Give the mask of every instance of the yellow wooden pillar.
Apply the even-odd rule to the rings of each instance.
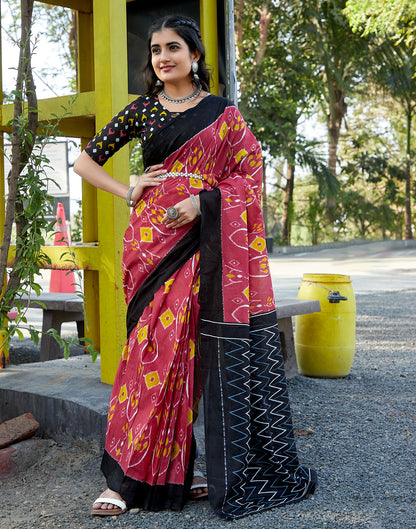
[[[218,36],[217,13],[217,2],[212,0],[200,0],[200,18],[202,38],[206,52],[206,62],[213,68],[212,77],[212,81],[211,92],[218,95],[219,86],[218,67]]]
[[[92,12],[77,12],[78,43],[77,83],[78,93],[94,92],[95,83],[94,68],[94,39],[93,16]],[[85,336],[92,340],[96,349],[100,351],[100,323],[99,300],[99,270],[84,270],[84,293],[86,318],[85,327]],[[97,202],[97,189],[83,179],[82,184],[82,209],[83,243],[93,243],[98,241]],[[90,138],[81,136],[81,149],[85,148]]]
[[[104,382],[112,383],[126,337],[126,326],[125,322],[126,310],[122,285],[121,267],[123,235],[128,224],[129,210],[120,198],[98,190],[97,196],[98,216],[98,238],[100,242],[101,256],[99,283],[101,377]],[[96,122],[97,130],[108,123],[115,114],[127,104],[128,100],[126,0],[93,0],[94,28],[94,55]],[[123,149],[106,163],[105,170],[128,183],[129,169],[128,149]]]

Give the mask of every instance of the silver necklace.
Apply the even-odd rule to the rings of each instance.
[[[165,93],[164,89],[161,90],[160,95],[167,101],[171,103],[183,103],[191,100],[199,96],[199,95],[201,91],[201,87],[198,87],[189,95],[185,97],[176,99],[170,97]]]

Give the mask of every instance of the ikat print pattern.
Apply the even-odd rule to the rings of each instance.
[[[224,275],[222,280],[224,292],[224,321],[235,322],[248,322],[249,314],[256,314],[274,309],[274,302],[266,248],[264,228],[260,204],[262,177],[262,157],[259,145],[235,107],[227,107],[218,120],[209,127],[203,130],[167,159],[164,164],[167,171],[192,173],[203,176],[204,180],[179,178],[174,179],[178,184],[177,190],[183,198],[186,194],[185,185],[193,193],[218,187],[221,192],[223,244],[222,250]],[[171,198],[170,205],[174,205],[179,199],[174,197],[172,177],[166,181]],[[249,262],[250,277],[245,273]],[[160,185],[157,190],[165,191]],[[145,208],[139,203],[138,208]],[[166,210],[167,204],[161,210]]]
[[[164,166],[168,171],[201,174],[204,179],[181,177],[169,177],[158,186],[147,188],[133,211],[125,234],[122,271],[126,300],[128,304],[136,291],[161,260],[178,242],[189,228],[169,229],[161,222],[166,209],[193,194],[219,187],[222,197],[224,270],[223,281],[226,320],[232,322],[248,322],[250,312],[260,312],[274,307],[267,261],[259,200],[261,189],[262,162],[260,148],[235,107],[228,107],[217,121],[202,131],[166,159]],[[198,314],[197,295],[199,287],[198,254],[156,293],[154,299],[142,315],[124,350],[111,401],[106,442],[106,450],[123,469],[125,474],[139,481],[156,482],[183,483],[188,461],[192,430],[192,355],[195,345]],[[255,279],[255,289],[248,289],[247,261]]]
[[[151,303],[147,306],[126,344],[118,370],[110,403],[105,450],[122,468],[126,476],[151,485],[178,484],[184,483],[189,460],[193,418],[193,373],[196,344],[196,332],[199,309],[198,301],[199,283],[199,254],[196,254],[158,290]]]
[[[225,321],[248,322],[249,314],[257,314],[274,308],[274,304],[260,203],[262,175],[262,160],[260,147],[235,107],[227,107],[221,117],[211,126],[202,131],[166,159],[163,166],[170,172],[194,173],[204,178],[170,177],[163,181],[158,187],[146,189],[132,214],[129,226],[124,237],[124,248],[123,271],[126,300],[128,304],[138,287],[168,251],[174,246],[187,230],[187,226],[175,230],[167,229],[161,221],[168,207],[173,206],[191,195],[218,187],[221,191],[222,201],[223,257],[223,288],[226,293],[224,311]],[[251,288],[246,272],[249,261]]]

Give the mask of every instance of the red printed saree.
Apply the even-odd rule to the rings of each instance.
[[[154,98],[140,98],[119,114],[87,147],[86,151],[100,163],[134,135],[141,136],[145,166],[162,163],[168,171],[188,175],[168,177],[157,187],[147,189],[134,209],[124,239],[123,276],[128,311],[127,324],[128,339],[122,355],[111,398],[102,468],[110,488],[119,492],[128,504],[154,510],[182,507],[192,479],[194,448],[192,430],[198,402],[203,386],[209,499],[216,513],[223,518],[234,518],[303,499],[314,489],[316,478],[314,472],[299,465],[293,434],[260,206],[262,160],[260,148],[235,107],[223,98],[208,96],[198,105],[175,118]],[[166,210],[191,194],[200,194],[201,220],[175,230],[168,229],[160,222]]]

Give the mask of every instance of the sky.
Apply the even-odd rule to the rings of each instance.
[[[37,95],[38,99],[48,98],[71,93],[67,81],[72,72],[54,78],[43,71],[47,68],[51,72],[61,71],[61,68],[51,68],[51,65],[57,65],[60,61],[58,50],[58,45],[48,41],[45,37],[40,34],[42,28],[40,24],[35,22],[33,29],[35,40],[34,52],[32,58],[32,66],[34,74]],[[10,5],[7,1],[1,0],[2,28],[2,77],[3,91],[9,93],[15,89],[16,73],[19,57],[19,48],[11,39],[9,35],[9,29],[11,25]],[[70,166],[69,171],[69,182],[71,201],[71,212],[73,215],[78,208],[77,201],[82,198],[82,187],[80,177],[74,173]],[[72,165],[79,153],[79,149],[70,145],[68,151],[69,164]]]

